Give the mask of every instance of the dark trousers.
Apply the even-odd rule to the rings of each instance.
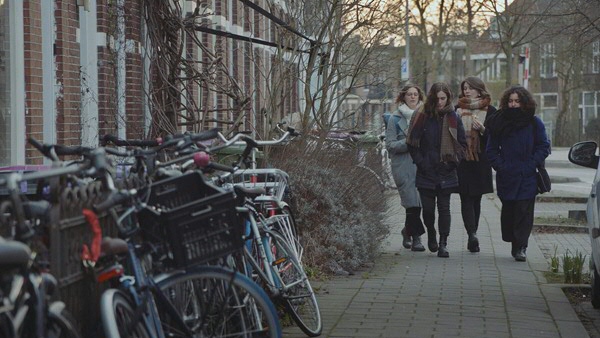
[[[406,217],[405,222],[406,234],[412,236],[419,236],[426,232],[425,231],[423,224],[421,220],[421,207],[412,207],[406,209]]]
[[[464,225],[467,233],[474,233],[478,231],[479,222],[481,211],[481,203],[482,195],[473,196],[465,194],[460,194],[461,204],[461,212]]]
[[[535,198],[534,199],[513,201],[508,201],[502,200],[501,223],[502,239],[506,242],[512,242],[515,247],[527,247],[529,237],[532,231],[534,214]]]
[[[422,206],[423,221],[427,229],[435,229],[435,219],[436,203],[439,217],[438,220],[438,230],[440,235],[448,236],[450,231],[451,216],[450,213],[450,198],[453,191],[452,189],[419,189]]]

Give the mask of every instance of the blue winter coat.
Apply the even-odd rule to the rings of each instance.
[[[490,135],[486,148],[486,153],[491,164],[496,173],[496,188],[498,197],[503,200],[522,200],[533,199],[537,194],[537,188],[536,167],[542,165],[545,159],[550,154],[550,145],[543,122],[538,117],[534,117],[535,128],[533,123],[519,129],[511,131],[505,135]],[[534,129],[536,134],[534,143]]]
[[[409,146],[410,153],[417,167],[416,184],[417,188],[433,190],[437,188],[447,189],[452,188],[458,189],[459,181],[458,183],[457,169],[458,163],[452,162],[441,162],[440,157],[441,139],[442,119],[430,116],[424,121],[423,133],[420,139],[420,147]],[[460,117],[456,116],[457,122],[457,141],[464,147],[466,146],[465,131]],[[456,112],[448,113],[456,115]]]

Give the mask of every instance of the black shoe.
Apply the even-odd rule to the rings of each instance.
[[[403,239],[402,244],[404,248],[409,249],[412,247],[411,239],[409,235],[407,235],[406,231],[406,227],[401,230],[401,232]]]
[[[513,258],[516,256],[518,249],[517,245],[513,242],[511,244],[511,254]]]
[[[440,235],[439,247],[437,253],[437,255],[438,257],[447,258],[449,257],[449,253],[447,249],[447,235]]]
[[[434,253],[438,251],[437,235],[435,230],[429,231],[428,229],[428,247],[429,251]]]
[[[480,252],[479,242],[477,237],[476,234],[477,233],[470,233],[469,235],[467,248],[468,248],[469,251],[473,253]]]
[[[411,251],[416,251],[420,252],[425,251],[425,248],[421,242],[420,236],[412,236],[412,240]]]
[[[438,249],[437,254],[438,257],[447,258],[449,257],[449,251],[448,251],[446,246],[440,244]]]
[[[523,262],[527,261],[526,260],[526,249],[525,247],[521,247],[516,253],[514,257],[516,261]]]

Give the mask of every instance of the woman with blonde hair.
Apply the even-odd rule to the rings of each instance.
[[[421,204],[419,195],[415,185],[416,167],[410,155],[406,142],[406,138],[409,122],[415,109],[422,104],[424,96],[422,91],[418,86],[409,84],[403,87],[399,92],[396,102],[400,106],[391,114],[385,114],[384,119],[386,123],[386,130],[385,134],[386,146],[391,162],[391,168],[393,177],[400,196],[401,202],[406,211],[405,225],[401,232],[403,237],[403,247],[409,248],[413,251],[424,251],[425,249],[421,242],[420,236],[425,232],[421,219]],[[432,252],[437,251],[437,242],[433,241],[433,247],[429,242],[429,248]]]

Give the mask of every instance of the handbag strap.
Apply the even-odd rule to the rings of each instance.
[[[532,155],[535,151],[535,147],[538,139],[537,136],[537,123],[535,119],[535,117],[532,118],[533,134],[533,139],[534,141],[532,149]],[[545,159],[541,164],[536,167],[540,168],[545,168]]]

